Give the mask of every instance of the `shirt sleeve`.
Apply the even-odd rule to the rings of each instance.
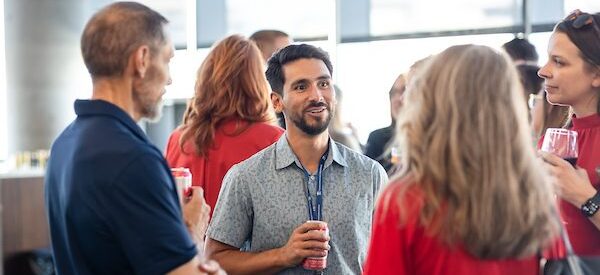
[[[142,153],[129,164],[114,181],[108,195],[110,202],[105,204],[114,233],[136,274],[164,274],[189,261],[197,254],[196,248],[183,222],[181,209],[175,189],[174,183],[164,160],[158,153],[149,153]]]
[[[250,238],[253,222],[253,211],[250,192],[246,181],[245,182],[239,165],[234,165],[224,177],[220,192],[207,233],[207,237],[220,242],[239,248],[243,246],[244,242]]]
[[[409,249],[409,234],[406,234],[408,225],[401,226],[399,220],[399,208],[397,203],[395,203],[398,199],[391,195],[394,193],[387,189],[378,201],[373,222],[372,233],[363,275],[393,275],[397,275],[412,274],[409,268],[410,262],[407,258]]]
[[[387,174],[384,168],[378,163],[374,163],[373,181],[374,183],[373,188],[374,188],[373,192],[374,198],[377,198],[381,190],[383,190],[388,183],[389,179]]]

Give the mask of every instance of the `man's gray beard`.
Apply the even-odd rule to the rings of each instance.
[[[162,99],[151,109],[150,110],[146,109],[143,110],[144,112],[142,116],[142,120],[146,122],[152,123],[156,123],[159,122],[162,116],[162,113],[164,102]]]

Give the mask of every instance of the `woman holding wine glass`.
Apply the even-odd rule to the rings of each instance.
[[[557,105],[570,106],[573,113],[568,129],[576,132],[577,142],[576,166],[571,164],[556,154],[541,152],[543,159],[549,164],[551,173],[555,177],[560,199],[560,208],[565,227],[576,254],[587,256],[600,256],[600,214],[598,210],[600,203],[600,179],[598,175],[600,165],[600,13],[590,14],[576,10],[556,25],[548,46],[549,61],[538,72],[539,76],[545,79],[545,88],[548,102]]]

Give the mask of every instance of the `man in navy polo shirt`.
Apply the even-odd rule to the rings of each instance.
[[[160,117],[161,101],[165,86],[171,83],[168,64],[174,53],[173,46],[164,29],[168,21],[160,14],[140,4],[131,2],[118,2],[97,12],[86,25],[81,41],[82,56],[93,81],[93,100],[76,100],[75,105],[76,119],[61,134],[53,144],[46,179],[46,201],[57,274],[219,274],[223,272],[216,262],[200,262],[196,256],[198,252],[194,240],[202,239],[210,210],[204,201],[201,188],[194,189],[191,200],[181,207],[170,171],[160,151],[151,144],[136,122],[143,118],[154,119]]]

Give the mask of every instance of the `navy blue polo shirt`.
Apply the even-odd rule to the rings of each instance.
[[[46,177],[46,204],[57,274],[163,274],[189,261],[198,253],[184,224],[174,182],[169,168],[160,151],[150,143],[146,136],[130,116],[117,106],[102,100],[76,100],[75,105],[76,119],[59,136],[53,144]]]

